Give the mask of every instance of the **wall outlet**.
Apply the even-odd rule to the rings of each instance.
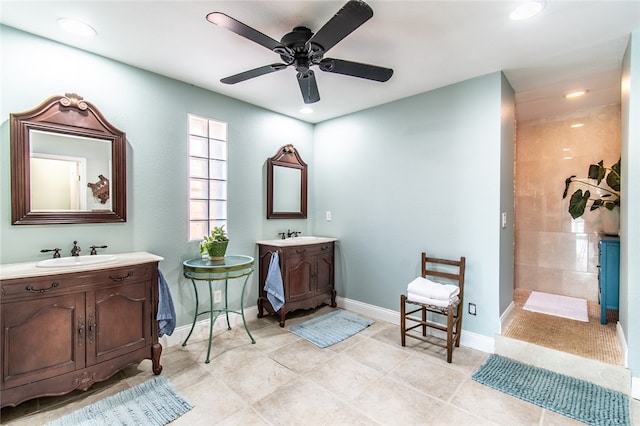
[[[476,314],[476,305],[473,303],[469,303],[468,306],[468,313],[471,315],[475,316]]]
[[[326,221],[330,221],[332,220],[332,216],[331,211],[326,211]]]
[[[507,214],[506,212],[502,212],[501,219],[501,224],[502,228],[506,228],[507,226]]]
[[[215,290],[213,295],[214,297],[214,303],[221,303],[222,301],[222,291],[220,290]]]

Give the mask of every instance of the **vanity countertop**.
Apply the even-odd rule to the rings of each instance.
[[[304,245],[319,244],[324,243],[333,242],[337,241],[337,238],[329,237],[305,236],[300,237],[294,237],[283,239],[263,240],[255,242],[259,245],[267,245],[279,247],[284,247]]]
[[[35,277],[60,274],[88,271],[139,264],[163,260],[162,257],[146,252],[133,252],[129,253],[125,253],[113,254],[116,258],[114,261],[76,266],[47,267],[45,268],[37,266],[39,261],[4,264],[0,265],[0,280],[4,280],[27,277]]]

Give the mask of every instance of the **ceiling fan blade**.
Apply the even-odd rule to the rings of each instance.
[[[373,16],[373,11],[365,2],[358,0],[350,0],[319,30],[308,41],[309,45],[318,45],[326,52],[336,44]]]
[[[319,64],[319,68],[323,71],[340,74],[377,81],[381,82],[385,82],[389,80],[393,74],[393,69],[386,68],[373,65],[366,64],[331,58],[325,58]]]
[[[278,41],[272,38],[221,12],[212,12],[207,15],[206,18],[209,22],[225,28],[237,34],[280,54],[284,54],[293,57],[294,53],[290,49],[283,45]]]
[[[298,73],[297,78],[301,91],[303,99],[305,104],[309,104],[317,102],[320,100],[318,89],[314,73],[312,70],[310,70],[304,73]]]
[[[220,80],[222,83],[229,84],[233,84],[247,80],[256,77],[284,69],[288,66],[284,64],[276,63],[274,64],[268,65],[254,69],[243,72],[238,74],[227,77]]]

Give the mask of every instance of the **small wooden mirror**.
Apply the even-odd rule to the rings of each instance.
[[[267,160],[267,219],[303,219],[307,217],[307,166],[301,158],[293,145],[285,145],[272,157]]]
[[[126,134],[112,126],[95,106],[74,93],[48,98],[39,106],[29,111],[10,115],[11,136],[11,176],[12,224],[18,225],[126,222]]]

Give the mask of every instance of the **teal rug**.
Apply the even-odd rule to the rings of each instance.
[[[590,425],[610,426],[615,425],[630,425],[629,406],[629,400],[627,396],[621,393],[598,386],[592,383],[581,380],[524,364],[496,355],[491,355],[488,359],[472,376],[475,381],[523,400]]]
[[[45,426],[104,426],[108,425],[131,426],[137,425],[144,426],[160,426],[165,425],[191,410],[193,406],[180,395],[164,376],[158,376],[146,382],[104,399],[46,424]]]
[[[301,324],[291,327],[289,331],[301,337],[322,348],[325,348],[348,338],[364,329],[375,322],[374,321],[360,317],[343,310],[338,310],[307,321]]]

